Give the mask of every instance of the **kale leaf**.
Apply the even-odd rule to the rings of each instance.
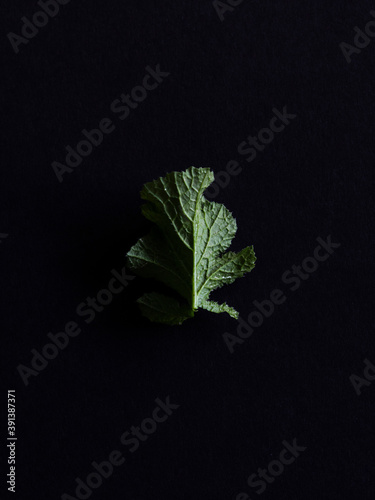
[[[234,281],[254,268],[256,259],[252,246],[245,248],[238,253],[230,252],[224,253],[228,248],[237,231],[236,220],[224,205],[207,200],[203,195],[204,191],[214,180],[214,173],[208,168],[189,167],[185,172],[171,172],[164,177],[145,184],[140,195],[146,202],[142,207],[142,213],[146,218],[155,223],[153,230],[134,245],[127,254],[128,266],[138,275],[159,280],[177,292],[181,296],[181,300],[158,293],[146,293],[138,300],[142,313],[152,321],[171,325],[180,324],[185,320],[194,316],[194,312],[201,308],[217,313],[225,312],[234,318],[238,318],[238,312],[224,302],[222,305],[208,299],[212,291]]]

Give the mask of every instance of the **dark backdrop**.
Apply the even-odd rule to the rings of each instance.
[[[263,499],[369,499],[374,497],[374,386],[364,378],[365,358],[375,364],[372,263],[374,258],[374,39],[346,59],[339,43],[354,43],[355,25],[363,30],[371,18],[372,1],[340,2],[246,0],[224,13],[222,21],[211,1],[75,0],[59,7],[59,13],[16,53],[6,34],[21,34],[23,16],[30,20],[40,8],[35,1],[12,0],[1,5],[2,91],[2,165],[0,234],[3,376],[2,406],[5,410],[6,389],[16,389],[16,498],[61,498],[65,492],[75,498],[76,478],[86,479],[93,470],[91,463],[105,461],[113,450],[120,450],[126,461],[92,493],[92,499],[213,499],[258,498],[257,490],[247,485],[247,478],[279,457],[286,441],[307,448],[260,494]],[[136,278],[89,324],[75,312],[78,305],[107,286],[113,269],[122,272],[127,251],[150,227],[140,214],[142,184],[173,170],[181,171],[192,165],[222,171],[232,159],[243,169],[215,198],[234,213],[239,229],[232,247],[235,251],[253,243],[258,260],[253,272],[213,295],[236,307],[244,320],[253,309],[253,300],[264,301],[276,287],[288,298],[241,344],[235,344],[232,354],[223,340],[223,333],[236,334],[237,322],[226,315],[217,315],[202,311],[178,328],[153,325],[141,317],[134,300],[155,284]],[[65,146],[77,147],[83,129],[92,130],[107,116],[117,128],[60,183],[51,165],[54,161],[65,163]],[[165,399],[180,407],[133,453],[119,441],[124,432],[152,415],[156,398]],[[40,352],[50,340],[46,334],[62,332],[69,321],[76,321],[81,331],[45,368],[21,380],[20,365],[31,369],[32,349]],[[112,102],[142,83],[147,67],[157,68],[169,74],[123,122],[110,108]],[[237,150],[239,144],[269,125],[274,109],[283,110],[296,116],[250,163]],[[329,237],[341,246],[294,290],[281,279],[285,272],[314,254],[318,239]],[[356,390],[350,377],[354,374],[363,378]],[[2,425],[5,449],[6,415]],[[1,488],[6,493],[5,472]]]

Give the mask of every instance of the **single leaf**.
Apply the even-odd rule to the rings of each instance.
[[[237,231],[236,220],[224,205],[207,200],[203,195],[204,191],[214,180],[214,175],[209,168],[199,168],[191,167],[183,172],[172,172],[161,178],[145,184],[140,195],[146,202],[142,208],[143,215],[155,224],[154,229],[146,236],[140,239],[128,252],[128,265],[134,272],[142,276],[157,279],[176,291],[181,295],[181,303],[175,299],[156,293],[146,294],[138,300],[143,314],[152,321],[168,324],[180,324],[185,320],[194,316],[194,312],[201,308],[217,313],[225,312],[234,318],[238,318],[238,312],[226,304],[219,304],[209,300],[210,292],[232,282],[254,268],[256,259],[252,246],[244,249],[238,253],[230,252],[224,253],[230,245]]]

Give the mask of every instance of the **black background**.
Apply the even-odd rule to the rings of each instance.
[[[262,494],[264,499],[374,499],[374,386],[365,387],[358,397],[348,377],[353,374],[362,375],[365,357],[375,362],[372,264],[374,257],[374,72],[375,40],[347,63],[338,44],[353,43],[355,25],[364,28],[375,5],[369,1],[245,1],[220,21],[211,1],[72,0],[16,55],[5,35],[21,32],[21,16],[31,18],[38,8],[36,2],[15,0],[1,5],[2,93],[2,165],[0,231],[10,235],[0,243],[2,349],[5,354],[2,397],[5,410],[6,389],[17,389],[17,453],[16,498],[60,498],[64,492],[74,496],[76,476],[84,480],[92,470],[91,461],[104,461],[114,448],[123,451],[126,461],[91,496],[97,499],[234,499],[242,490],[255,499],[259,496],[245,484],[249,475],[279,456],[284,439],[308,447]],[[178,328],[150,324],[140,316],[134,300],[154,285],[137,277],[90,325],[76,315],[77,305],[107,286],[112,269],[122,270],[127,249],[149,229],[141,214],[139,192],[143,184],[172,170],[208,166],[218,173],[233,158],[244,168],[216,198],[234,213],[239,229],[232,247],[235,251],[253,243],[258,260],[252,273],[214,294],[217,300],[228,300],[244,318],[253,310],[252,301],[266,299],[274,288],[282,288],[288,300],[231,355],[223,340],[223,332],[236,333],[236,320],[202,311]],[[77,146],[83,128],[94,129],[104,117],[111,117],[117,129],[60,184],[50,165],[54,160],[63,162],[65,145]],[[76,320],[83,331],[25,387],[16,369],[19,364],[30,366],[32,348],[40,351],[48,341],[47,333],[63,331],[66,322]],[[181,407],[132,455],[118,440],[123,432],[152,414],[156,398],[168,397]],[[298,115],[251,164],[237,153],[238,144],[268,125],[274,107],[284,108]],[[147,65],[171,73],[124,122],[109,111],[112,101],[142,82]],[[313,254],[317,238],[330,236],[342,246],[293,293],[280,279],[284,272]],[[2,425],[5,448],[6,416]],[[4,471],[1,489],[6,491]]]

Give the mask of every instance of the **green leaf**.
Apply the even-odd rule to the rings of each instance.
[[[176,291],[181,297],[181,301],[156,293],[146,294],[138,300],[143,314],[152,321],[168,324],[180,324],[185,320],[194,316],[194,312],[201,308],[217,313],[225,312],[234,318],[238,318],[238,312],[226,304],[218,304],[208,299],[212,291],[234,281],[254,268],[256,258],[252,247],[247,247],[238,253],[230,252],[223,254],[229,247],[237,231],[236,220],[224,205],[207,200],[203,195],[204,191],[214,180],[214,175],[209,168],[199,168],[191,167],[183,172],[172,172],[161,178],[145,184],[140,195],[146,202],[142,208],[143,215],[155,224],[153,230],[134,245],[127,254],[129,267],[141,276],[157,279]]]

